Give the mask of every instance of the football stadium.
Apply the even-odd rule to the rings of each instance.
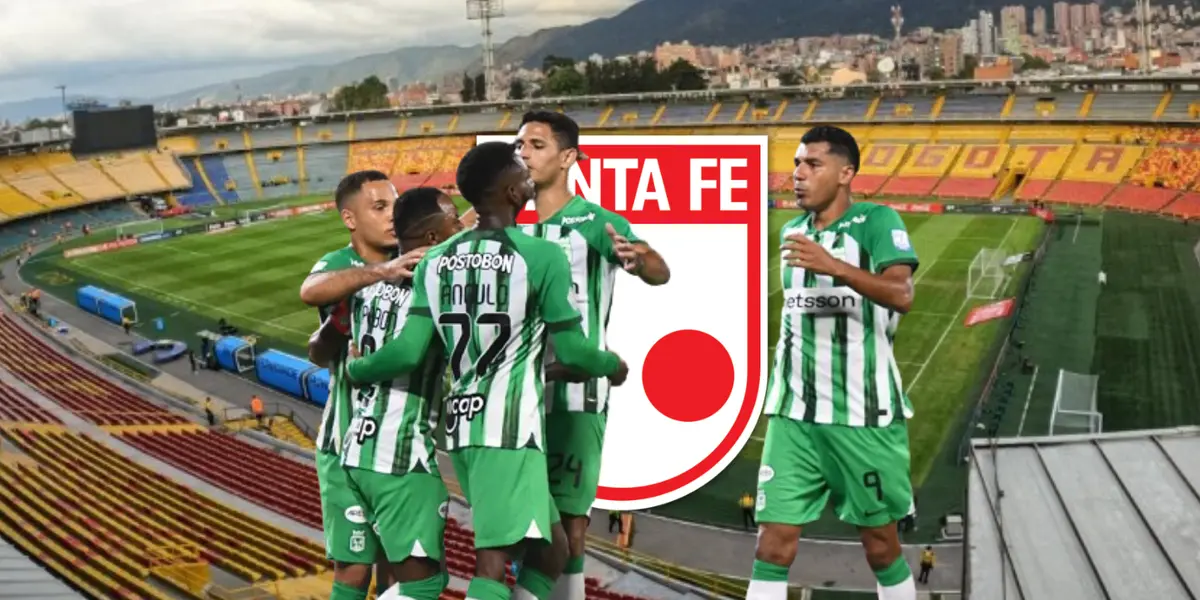
[[[915,301],[896,333],[897,362],[916,415],[909,425],[916,513],[904,529],[905,555],[914,566],[923,547],[936,547],[939,564],[921,598],[1189,598],[1200,594],[1200,493],[1200,401],[1200,87],[1193,79],[1125,78],[1039,81],[907,83],[603,96],[306,116],[157,131],[157,146],[84,154],[51,143],[6,147],[0,159],[0,251],[5,257],[0,328],[0,557],[0,581],[15,581],[18,597],[281,599],[327,598],[333,574],[325,557],[313,451],[315,430],[329,391],[329,372],[307,362],[306,343],[318,320],[296,293],[316,258],[345,244],[345,232],[330,195],[343,175],[368,168],[386,172],[400,191],[425,184],[454,191],[455,167],[479,134],[515,134],[522,114],[533,107],[564,112],[591,135],[767,135],[769,144],[768,345],[778,337],[781,288],[777,242],[782,225],[800,214],[790,187],[794,152],[802,134],[816,124],[836,124],[853,133],[861,148],[861,169],[852,183],[856,199],[890,204],[901,214],[922,264],[914,277]],[[754,533],[743,526],[739,498],[755,490],[766,419],[733,463],[705,487],[666,506],[625,516],[632,530],[617,534],[604,513],[593,512],[586,569],[589,599],[744,598],[754,551]],[[790,576],[794,598],[875,598],[875,578],[864,566],[857,532],[826,513],[806,534]],[[450,586],[441,598],[463,598],[476,561],[466,509],[450,470],[444,472],[453,497],[445,536]],[[268,426],[256,428],[250,398],[264,400]],[[149,210],[134,197],[162,199],[166,209]]]

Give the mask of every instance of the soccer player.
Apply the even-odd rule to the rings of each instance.
[[[634,234],[627,219],[569,191],[568,174],[577,161],[586,158],[578,148],[579,126],[568,116],[550,111],[535,111],[524,114],[516,143],[522,159],[528,166],[536,188],[536,207],[540,223],[524,227],[526,233],[558,243],[566,253],[571,266],[573,300],[582,315],[584,332],[600,349],[606,348],[606,332],[617,272],[623,268],[650,285],[663,285],[670,279],[669,267],[658,253]],[[584,560],[586,537],[591,508],[596,498],[607,419],[609,384],[604,378],[574,381],[561,378],[546,383],[547,405],[547,452],[550,486],[569,541],[569,560],[552,596],[553,600],[585,600]],[[529,557],[526,566],[537,566],[549,548],[539,548]],[[555,368],[548,378],[556,378],[561,371]]]
[[[783,600],[787,595],[788,570],[795,558],[802,526],[818,519],[831,496],[839,519],[858,527],[867,560],[877,579],[878,597],[885,600],[916,600],[910,568],[902,555],[896,524],[913,505],[906,420],[914,414],[903,389],[893,351],[893,335],[901,315],[908,312],[913,300],[912,274],[919,264],[901,217],[890,207],[851,200],[850,185],[859,167],[859,148],[848,131],[821,125],[804,134],[795,156],[794,185],[796,198],[807,213],[792,220],[781,229],[783,301],[781,331],[767,392],[768,425],[761,462],[756,509],[759,532],[748,600]]]
[[[539,600],[547,600],[566,562],[566,541],[547,479],[543,390],[543,352],[547,332],[554,344],[559,364],[592,378],[608,377],[613,385],[621,384],[629,371],[617,355],[597,348],[582,332],[579,313],[570,300],[570,266],[564,253],[555,243],[525,235],[515,224],[516,216],[534,193],[529,171],[510,144],[496,142],[477,145],[462,159],[457,172],[458,188],[479,214],[476,226],[431,249],[416,270],[414,301],[401,335],[371,356],[349,362],[347,372],[353,382],[385,380],[418,367],[428,344],[440,343],[450,363],[453,384],[444,405],[446,441],[458,480],[471,507],[477,557],[475,577],[470,582],[467,597],[476,600],[506,600],[511,594],[504,582],[506,561],[520,559],[529,547],[551,543],[564,551],[536,566],[522,565],[517,585]]]
[[[353,408],[353,392],[342,374],[346,345],[321,343],[334,329],[349,331],[352,308],[362,310],[363,290],[378,283],[396,281],[411,276],[411,269],[422,255],[420,251],[394,258],[397,242],[393,224],[393,209],[397,195],[387,176],[379,171],[361,171],[345,176],[335,191],[335,202],[350,236],[350,244],[326,254],[314,267],[302,285],[300,296],[303,303],[320,309],[322,326],[310,339],[310,359],[316,364],[331,368],[330,393],[318,432],[316,457],[327,555],[334,563],[335,574],[331,600],[354,600],[365,598],[372,576],[372,566],[381,556],[379,539],[364,519],[361,505],[351,490],[349,481],[340,459],[341,445],[349,427]]]
[[[380,598],[402,597],[417,600],[437,600],[449,579],[441,569],[444,531],[449,499],[436,462],[436,449],[433,434],[442,395],[446,363],[440,351],[427,352],[425,363],[414,372],[392,380],[354,388],[355,413],[341,451],[342,466],[347,469],[351,489],[362,507],[366,521],[372,524],[390,567],[391,580],[397,583]],[[408,190],[396,200],[393,225],[403,253],[438,244],[463,229],[453,201],[436,188],[421,187]],[[368,353],[398,335],[407,316],[412,297],[412,280],[381,282],[364,290],[353,303],[352,335],[341,342],[341,348],[352,339],[356,347]]]

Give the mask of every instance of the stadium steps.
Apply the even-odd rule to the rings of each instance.
[[[938,95],[931,109],[929,116],[930,120],[936,120],[939,116],[946,103],[946,97],[943,93],[942,95]]]
[[[252,582],[266,573],[280,578],[323,572],[327,567],[323,549],[304,538],[283,531],[227,507],[149,470],[130,462],[98,442],[84,436],[60,435],[49,438],[57,445],[58,455],[74,457],[73,467],[86,464],[90,478],[110,481],[109,485],[126,494],[125,506],[135,513],[148,513],[157,524],[177,533],[183,540],[198,545],[206,559],[232,572],[241,571]],[[290,487],[276,489],[281,494]],[[60,473],[65,470],[58,464]]]
[[[95,159],[93,163],[98,171],[114,186],[122,192],[124,196],[128,196],[134,193],[143,193],[151,191],[158,191],[158,187],[142,190],[132,188],[127,184],[123,184],[111,173],[106,169],[104,163]]]
[[[665,103],[659,105],[656,110],[650,121],[650,125],[653,126],[657,125],[662,118],[665,113],[667,109],[667,105]]]
[[[309,450],[315,449],[315,441],[305,433],[297,424],[287,417],[282,415],[269,416],[269,424],[266,433],[275,438]],[[260,430],[257,426],[257,421],[253,416],[227,420],[222,423],[223,428],[231,432],[238,432],[248,429]]]
[[[209,192],[217,204],[225,204],[224,200],[219,193],[205,170],[199,157],[190,159],[194,161],[195,171],[200,176],[205,187]]]
[[[62,581],[87,597],[104,598],[109,592],[98,587],[86,578],[79,568],[67,562],[65,549],[45,544],[46,538],[29,523],[21,523],[14,526],[7,521],[5,511],[0,506],[0,536],[9,541],[13,547],[47,571],[58,577]]]
[[[876,115],[878,108],[882,101],[882,96],[875,96],[872,100],[867,109],[864,119],[869,121],[874,119]]]
[[[721,102],[714,102],[711,108],[704,121],[704,123],[712,123],[715,118],[721,110],[722,104]]]
[[[154,600],[171,600],[169,596],[144,582],[145,575],[129,569],[133,561],[109,544],[95,545],[101,541],[95,537],[81,539],[68,530],[64,523],[74,523],[74,519],[37,500],[37,493],[31,489],[35,481],[27,478],[28,472],[13,471],[7,467],[0,467],[0,489],[6,500],[0,504],[0,517],[10,524],[25,522],[32,525],[36,536],[52,540],[56,552],[78,572],[93,579],[97,585],[108,592],[100,597],[107,597]]]
[[[0,381],[0,422],[6,422],[20,425],[39,424],[57,425],[61,423],[59,419],[36,403],[26,398],[13,388]]]
[[[247,150],[243,155],[251,181],[255,191],[256,198],[262,198],[263,196],[262,184],[258,172],[257,166],[253,158],[253,152]]]
[[[1160,120],[1173,99],[1174,98],[1174,94],[1172,90],[1168,89],[1163,95],[1154,112],[1152,118],[1155,121]]]
[[[0,365],[65,408],[98,425],[171,424],[187,424],[187,419],[162,409],[102,378],[54,351],[43,341],[39,340],[17,324],[8,315],[0,315]]]
[[[137,433],[154,434],[177,433],[194,433],[206,431],[203,426],[194,424],[155,424],[153,425],[113,425],[101,426],[101,429],[113,435],[121,435]]]
[[[1078,112],[1076,116],[1082,118],[1088,117],[1096,98],[1096,93],[1094,90],[1086,93],[1080,105]]]

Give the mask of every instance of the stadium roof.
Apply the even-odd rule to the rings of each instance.
[[[1109,434],[1003,439],[993,445],[984,439],[973,444],[968,496],[965,590],[970,600],[1189,599],[1200,595],[1200,427]]]

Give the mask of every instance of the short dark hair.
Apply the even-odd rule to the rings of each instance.
[[[836,126],[823,125],[814,127],[805,133],[800,142],[806,145],[823,142],[829,144],[829,153],[843,157],[854,169],[857,174],[860,167],[860,154],[858,145],[852,134],[845,130]]]
[[[393,208],[393,222],[396,234],[402,236],[409,234],[408,230],[430,215],[440,212],[439,200],[445,193],[436,187],[417,187],[406,190],[399,198]]]
[[[500,176],[507,170],[518,165],[515,146],[510,143],[496,141],[482,143],[470,149],[459,163],[456,174],[456,182],[460,192],[465,199],[475,207],[483,201],[487,193],[493,188]]]
[[[579,125],[570,117],[562,113],[546,110],[535,110],[524,113],[521,123],[522,127],[531,122],[545,124],[550,128],[555,137],[560,150],[571,149],[578,150],[580,131]]]
[[[374,181],[386,181],[390,178],[385,174],[377,170],[364,170],[351,173],[342,178],[337,187],[335,193],[335,203],[338,210],[344,209],[346,201],[352,196],[360,191],[365,184]]]

